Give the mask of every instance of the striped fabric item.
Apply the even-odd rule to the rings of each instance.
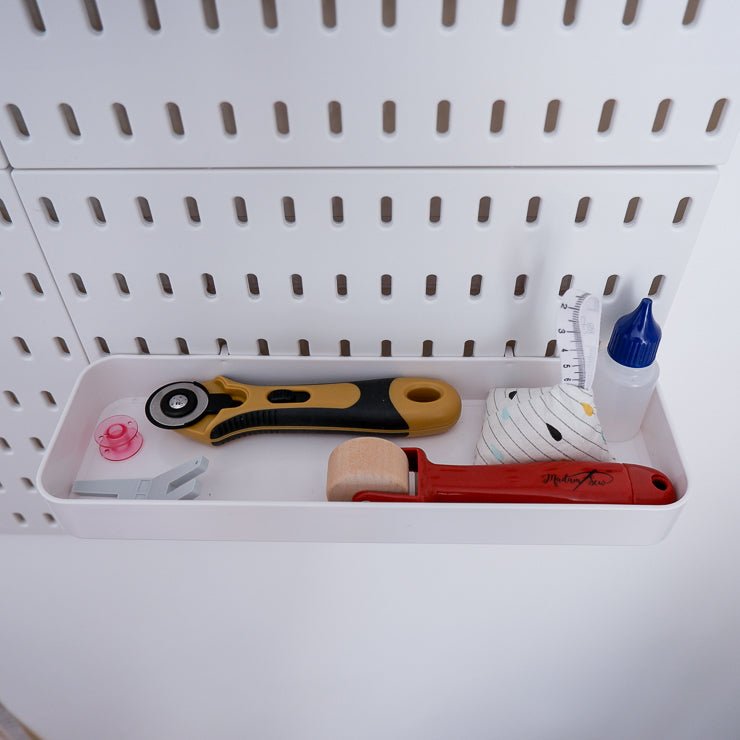
[[[562,384],[552,387],[528,389],[496,388],[489,393],[486,403],[487,408],[481,435],[476,448],[476,464],[502,464],[560,460],[595,461],[610,461],[614,459],[609,452],[594,405],[592,392],[583,390],[573,385]]]

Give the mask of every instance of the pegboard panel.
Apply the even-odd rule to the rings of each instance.
[[[570,284],[605,294],[604,321],[608,325],[646,294],[655,295],[658,320],[666,316],[718,176],[714,169],[546,169],[406,170],[38,171],[14,172],[15,181],[71,315],[91,358],[111,353],[213,354],[219,351],[246,354],[499,356],[509,351],[521,356],[541,356],[553,350],[556,296]]]
[[[737,40],[740,6],[733,0],[256,0],[9,0],[4,7],[0,61],[4,70],[0,106],[0,136],[12,165],[20,168],[312,166],[667,165],[711,164],[726,161],[740,123],[736,101],[740,84],[740,45]]]
[[[0,172],[0,400],[0,532],[46,533],[60,530],[35,487],[36,472],[61,410],[79,373],[88,362],[27,219],[8,172]]]

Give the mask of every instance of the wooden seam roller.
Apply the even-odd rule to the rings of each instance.
[[[676,502],[677,496],[671,481],[662,473],[652,468],[635,464],[565,461],[489,466],[485,465],[440,465],[429,462],[423,450],[416,448],[401,448],[387,440],[372,438],[355,438],[336,447],[328,459],[327,498],[331,501],[423,502],[432,503],[522,503],[561,504],[565,503],[662,505]],[[410,486],[409,472],[414,473],[414,487]]]

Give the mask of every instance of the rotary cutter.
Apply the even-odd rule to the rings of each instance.
[[[146,416],[153,425],[166,429],[174,429],[195,440],[209,445],[219,445],[242,436],[259,432],[306,431],[404,436],[423,436],[444,432],[456,423],[461,413],[461,400],[454,388],[443,381],[423,378],[390,378],[326,384],[271,386],[248,385],[220,376],[205,382],[183,381],[171,383],[156,390],[146,402]]]

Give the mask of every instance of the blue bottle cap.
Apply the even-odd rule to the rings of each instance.
[[[621,317],[615,324],[607,349],[609,355],[616,362],[624,366],[634,368],[642,368],[651,365],[655,359],[662,334],[660,327],[655,321],[652,314],[652,300],[648,298],[643,298],[638,307],[632,312]]]

